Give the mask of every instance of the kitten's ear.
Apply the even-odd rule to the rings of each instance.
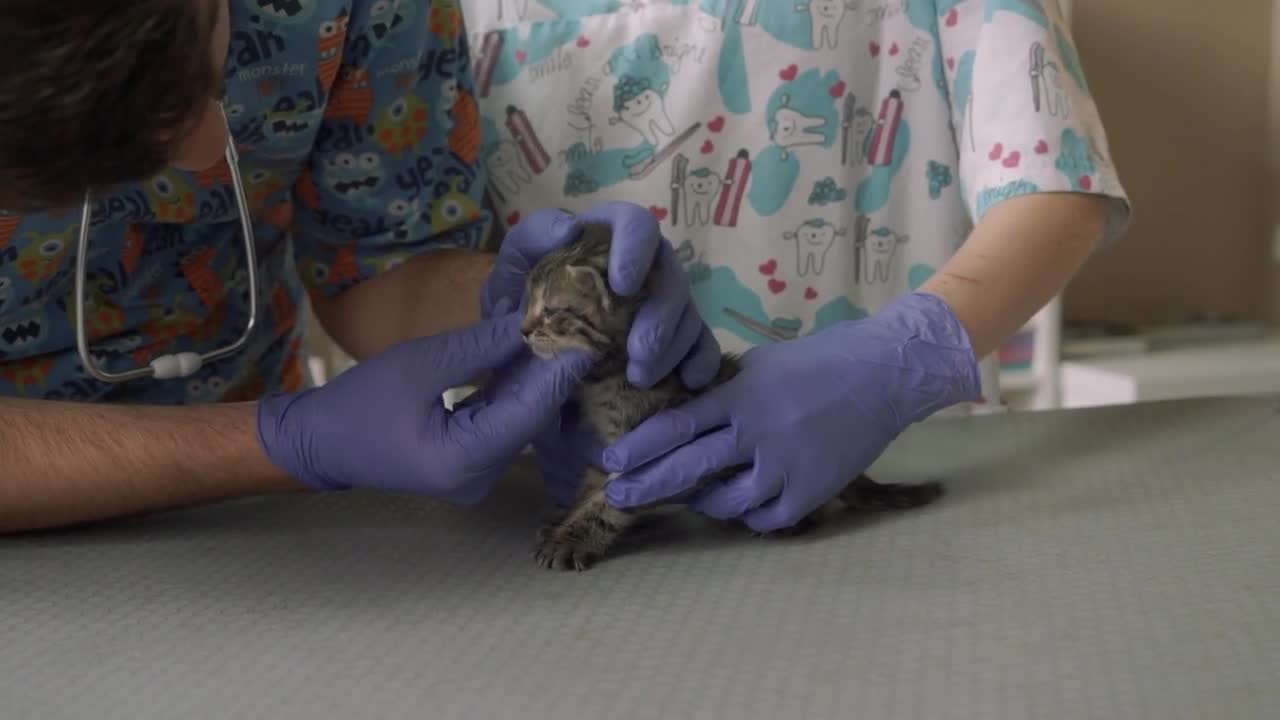
[[[612,308],[612,297],[605,279],[601,273],[593,267],[578,265],[569,265],[568,269],[571,279],[575,286],[586,292],[594,291],[606,309]]]

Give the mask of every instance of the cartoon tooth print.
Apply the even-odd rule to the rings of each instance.
[[[374,94],[370,85],[368,70],[360,68],[342,68],[325,112],[325,118],[331,120],[344,120],[360,124],[368,122],[374,105]]]
[[[1069,116],[1070,108],[1067,96],[1062,87],[1058,65],[1053,62],[1046,62],[1044,45],[1035,41],[1030,50],[1029,76],[1031,84],[1033,106],[1036,112],[1047,111],[1051,116],[1065,118]]]
[[[246,7],[265,22],[281,25],[297,25],[307,22],[312,16],[318,4],[318,0],[244,0]]]
[[[176,172],[167,171],[154,177],[143,185],[143,190],[159,223],[188,223],[196,216],[196,200],[195,193]]]
[[[826,256],[834,245],[837,237],[844,237],[845,231],[822,219],[811,219],[806,221],[793,231],[784,232],[783,240],[794,241],[797,247],[797,272],[802,277],[821,275],[824,269]]]
[[[683,185],[683,197],[685,209],[686,225],[692,228],[695,224],[704,226],[712,223],[713,213],[713,205],[723,185],[720,175],[705,166],[687,173]]]
[[[492,146],[486,159],[486,167],[492,187],[504,196],[511,197],[518,194],[522,186],[532,181],[533,176],[525,165],[515,144],[510,141],[502,140]]]
[[[325,181],[330,189],[340,197],[349,202],[360,203],[374,194],[384,181],[384,173],[380,157],[374,153],[355,154],[351,153],[341,153],[329,159],[325,168]]]
[[[839,33],[839,27],[845,16],[847,11],[856,9],[855,4],[846,0],[811,0],[806,4],[796,4],[796,11],[802,13],[807,11],[810,15],[812,28],[812,49],[819,49],[827,48],[832,49],[837,49]]]
[[[744,148],[738,151],[729,163],[715,213],[714,222],[716,226],[733,228],[737,226],[741,207],[747,187],[748,187],[753,166],[749,152]]]
[[[320,29],[318,74],[321,85],[326,91],[331,88],[338,75],[342,59],[342,50],[349,27],[349,19],[345,12],[334,20],[323,24]]]
[[[438,233],[443,232],[468,222],[473,221],[480,218],[480,208],[476,201],[459,188],[463,178],[456,176],[452,178],[450,191],[440,196],[433,205],[431,213],[432,231]]]
[[[70,236],[74,233],[78,234],[78,223],[61,234],[29,232],[23,236],[29,242],[18,255],[17,260],[19,274],[29,282],[38,283],[47,280],[61,269],[71,247]]]
[[[551,158],[533,128],[526,114],[516,106],[508,106],[506,110],[506,118],[505,125],[518,145],[527,165],[534,174],[540,175],[550,166]]]
[[[674,138],[676,134],[675,126],[668,113],[663,96],[667,89],[666,83],[655,89],[648,78],[624,75],[615,83],[613,108],[614,114],[609,121],[612,126],[622,122],[642,136],[643,141],[656,149],[664,145],[664,139]]]
[[[780,97],[781,104],[775,111],[770,121],[770,140],[782,149],[782,158],[787,158],[793,148],[809,145],[823,145],[826,141],[826,135],[823,129],[826,125],[826,119],[818,116],[807,116],[790,107],[790,96],[786,93]]]
[[[411,94],[399,98],[380,113],[374,124],[375,136],[379,145],[389,153],[397,157],[417,147],[426,136],[428,127],[428,105],[420,98]]]
[[[862,263],[866,269],[865,281],[869,284],[880,283],[888,283],[891,277],[890,273],[897,249],[899,245],[908,241],[908,237],[896,234],[886,227],[881,227],[869,232],[865,238],[864,251],[865,257]]]

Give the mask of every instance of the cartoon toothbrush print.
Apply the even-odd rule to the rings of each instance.
[[[740,210],[753,167],[749,153],[744,147],[730,161],[715,213],[714,222],[718,227],[737,227]]]
[[[1045,47],[1040,42],[1034,42],[1030,48],[1029,77],[1031,83],[1033,108],[1038,113],[1046,109],[1051,116],[1065,118],[1069,116],[1070,109],[1068,99],[1062,88],[1059,69],[1056,63],[1045,60]]]

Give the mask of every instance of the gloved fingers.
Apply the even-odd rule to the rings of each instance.
[[[616,201],[600,204],[579,215],[579,220],[604,223],[610,226],[613,240],[609,263],[609,285],[617,294],[630,297],[642,289],[658,254],[664,246],[670,247],[663,237],[657,220],[647,209],[631,203]]]
[[[692,399],[680,406],[657,413],[605,449],[603,456],[604,468],[610,472],[620,473],[633,470],[697,439],[708,432],[728,427],[731,420],[723,398],[733,389],[729,383]]]
[[[485,401],[453,415],[451,429],[459,441],[472,443],[472,448],[486,456],[514,455],[531,442],[553,422],[592,366],[593,358],[586,352],[566,352],[547,360],[534,360],[516,365],[508,371],[513,375],[503,379],[500,391],[488,393]]]
[[[830,498],[811,490],[824,486],[819,477],[807,478],[808,488],[795,487],[784,474],[782,478],[782,488],[776,498],[742,516],[742,521],[755,532],[762,533],[772,532],[791,527],[819,508]]]
[[[544,209],[536,212],[523,219],[503,240],[494,269],[481,290],[481,317],[488,318],[499,314],[495,308],[499,300],[506,298],[514,305],[523,297],[527,276],[532,267],[546,254],[566,244],[579,233],[580,228],[572,214],[559,209]]]
[[[482,374],[506,364],[526,347],[521,334],[521,317],[515,313],[494,319],[484,320],[469,327],[414,341],[417,345],[421,364],[422,382],[429,384],[435,394],[443,393],[447,389],[467,384]]]
[[[662,269],[658,274],[649,299],[638,308],[628,339],[628,354],[631,360],[627,369],[628,380],[639,387],[648,388],[677,369],[680,362],[694,346],[704,324],[690,295],[688,281],[678,267],[673,272]]]
[[[725,520],[736,519],[776,498],[783,488],[783,475],[760,463],[724,481],[708,487],[690,502],[690,507],[695,511],[715,519]]]
[[[718,374],[722,361],[722,350],[711,329],[699,319],[699,335],[690,353],[686,355],[680,367],[681,378],[685,386],[693,390],[699,390],[712,382]]]
[[[623,508],[641,506],[666,501],[696,490],[706,477],[717,471],[750,462],[750,450],[740,446],[736,433],[732,428],[724,428],[676,450],[634,471],[620,475],[606,486],[606,499],[616,507]]]

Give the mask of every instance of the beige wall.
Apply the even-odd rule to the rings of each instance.
[[[1108,131],[1112,154],[1135,204],[1135,218],[1130,232],[1120,244],[1094,258],[1067,291],[1064,310],[1067,320],[1176,321],[1198,313],[1236,314],[1254,318],[1266,317],[1274,299],[1270,290],[1275,275],[1268,266],[1275,193],[1268,188],[1270,161],[1280,150],[1272,143],[1267,109],[1273,104],[1269,91],[1275,55],[1272,45],[1272,0],[1075,0],[1074,30],[1088,77]]]

